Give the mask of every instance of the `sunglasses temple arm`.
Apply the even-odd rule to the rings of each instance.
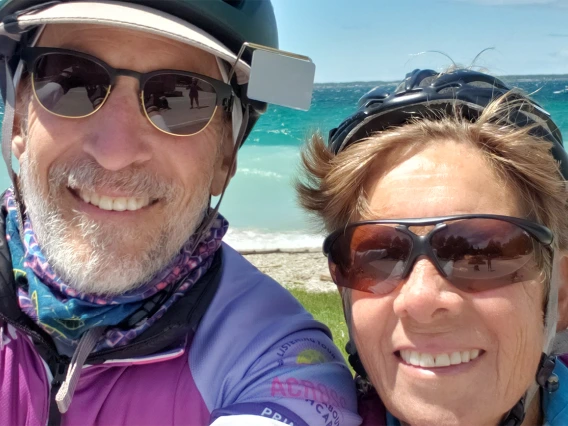
[[[21,236],[24,236],[23,221],[24,215],[22,201],[16,175],[12,165],[12,139],[13,125],[15,117],[15,87],[7,57],[3,56],[0,62],[0,81],[4,83],[1,89],[5,104],[4,118],[2,128],[2,154],[7,167],[12,184],[16,202],[18,221],[18,227]]]

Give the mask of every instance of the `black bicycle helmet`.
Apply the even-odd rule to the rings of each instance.
[[[442,112],[451,113],[458,110],[467,120],[475,121],[490,102],[499,98],[512,90],[506,84],[497,78],[480,72],[468,70],[457,70],[442,74],[431,70],[417,70],[406,75],[405,79],[392,93],[380,88],[375,88],[359,99],[358,110],[329,133],[329,148],[334,154],[338,154],[348,146],[376,132],[401,125],[412,119],[436,117]],[[553,143],[551,152],[560,165],[560,170],[564,178],[568,180],[568,157],[563,145],[561,132],[546,111],[534,101],[524,98],[525,102],[514,108],[505,119],[510,123],[520,127],[538,124],[532,133]]]
[[[122,3],[133,3],[148,7],[167,13],[192,24],[218,40],[237,56],[244,42],[249,42],[274,48],[278,48],[278,32],[273,9],[270,0],[208,0],[204,1],[186,0],[122,0]],[[0,22],[5,23],[14,22],[18,15],[25,11],[32,9],[40,10],[58,3],[72,3],[80,0],[60,0],[56,1],[42,0],[0,0]],[[266,103],[257,101],[247,100],[250,107],[248,121],[244,141],[258,119],[266,110]],[[15,57],[10,62],[13,72],[18,62],[16,44],[12,53]],[[251,51],[245,51],[241,59],[250,64],[251,58]],[[236,93],[240,93],[239,87],[235,87]],[[7,40],[0,40],[6,46]],[[25,43],[25,33],[21,39]]]

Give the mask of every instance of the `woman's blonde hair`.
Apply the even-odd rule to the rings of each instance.
[[[449,140],[474,146],[479,150],[489,166],[517,195],[525,216],[550,228],[555,236],[554,247],[564,249],[568,247],[568,224],[566,183],[559,170],[559,165],[550,152],[552,144],[543,138],[535,136],[533,130],[537,126],[517,127],[506,119],[521,108],[527,109],[527,97],[516,91],[511,91],[486,107],[477,120],[472,121],[461,114],[457,105],[451,113],[437,113],[436,117],[417,118],[404,125],[378,132],[349,146],[343,151],[336,155],[328,149],[321,134],[317,133],[312,136],[302,151],[301,174],[296,183],[300,204],[317,218],[328,233],[369,215],[365,187],[372,170],[376,170],[377,162],[383,162],[380,166],[385,173],[404,159],[412,156],[428,146]]]

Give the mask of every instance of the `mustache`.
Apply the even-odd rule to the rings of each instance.
[[[50,169],[48,174],[49,188],[56,191],[64,185],[74,189],[95,192],[102,188],[123,192],[132,197],[148,197],[152,199],[164,199],[168,201],[173,199],[175,194],[179,190],[178,186],[173,180],[162,177],[142,167],[132,166],[128,168],[116,171],[110,171],[100,166],[94,159],[82,158],[60,164],[56,164]]]

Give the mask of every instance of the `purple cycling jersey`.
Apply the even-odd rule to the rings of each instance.
[[[219,418],[244,414],[273,419],[288,425],[331,426],[358,426],[361,420],[357,413],[355,391],[350,372],[330,338],[327,328],[313,319],[285,289],[255,268],[231,248],[223,244],[223,270],[218,290],[195,333],[175,347],[154,355],[132,359],[108,360],[101,364],[84,367],[69,411],[62,415],[62,425],[102,425],[125,424],[148,425],[209,425]],[[51,374],[29,337],[9,324],[0,322],[1,339],[0,352],[0,425],[46,425],[48,420]]]

